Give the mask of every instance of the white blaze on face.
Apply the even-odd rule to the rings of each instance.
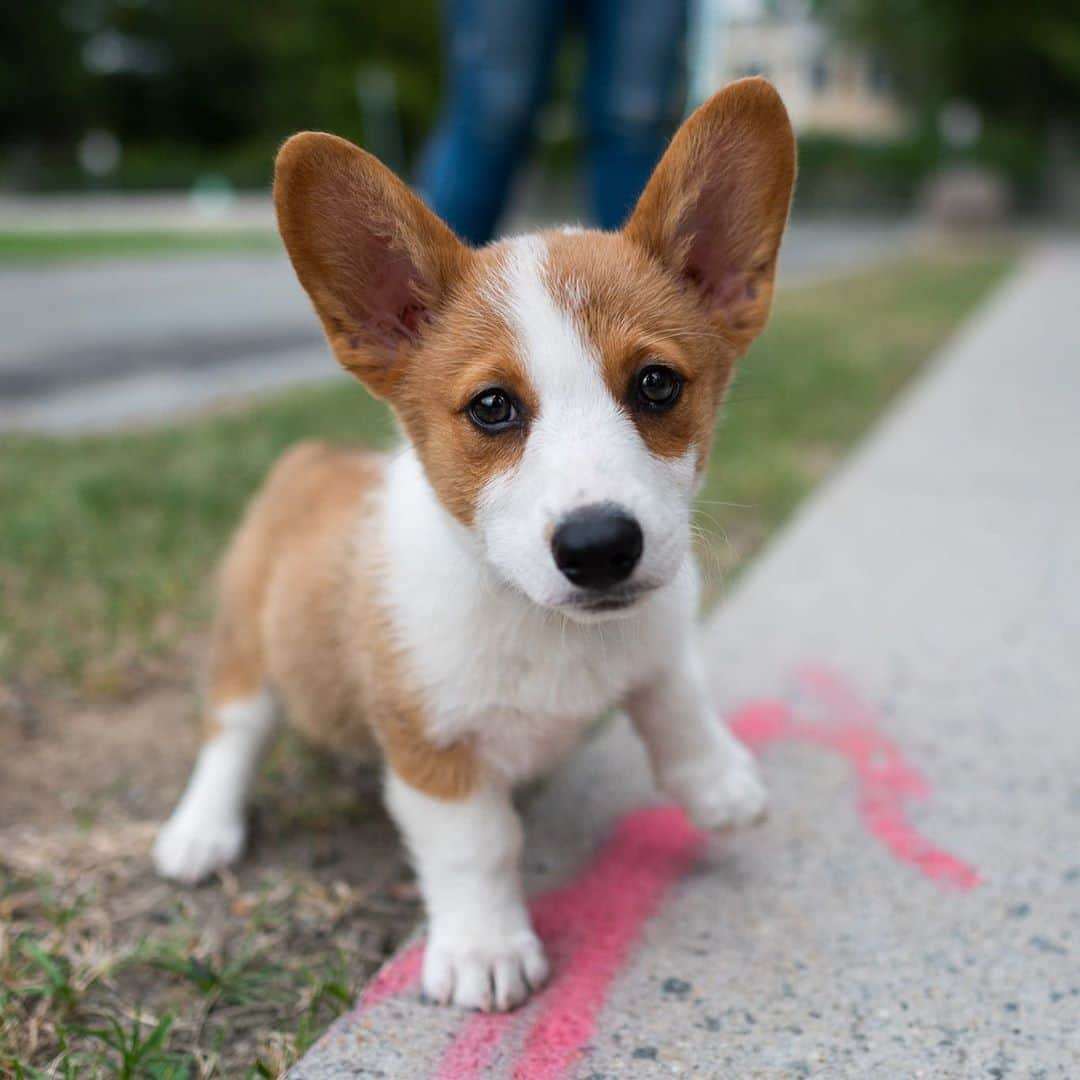
[[[593,503],[615,503],[637,519],[644,533],[644,552],[630,583],[656,587],[671,581],[689,551],[689,508],[695,482],[696,449],[677,459],[667,460],[651,455],[629,415],[613,397],[602,375],[601,360],[593,343],[584,338],[574,317],[556,303],[545,281],[546,244],[540,237],[528,236],[511,240],[496,307],[514,330],[523,367],[539,403],[538,415],[531,417],[526,449],[518,465],[490,480],[480,498],[476,523],[490,563],[540,605],[561,606],[577,591],[556,568],[549,545],[553,530],[571,511]]]

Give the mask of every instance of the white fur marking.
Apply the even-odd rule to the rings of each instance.
[[[576,592],[554,565],[549,546],[550,531],[570,512],[589,503],[616,503],[638,520],[645,538],[643,557],[630,584],[648,588],[671,582],[689,553],[689,508],[696,476],[697,449],[671,461],[651,454],[623,405],[615,400],[605,381],[595,343],[585,339],[573,314],[557,305],[545,279],[548,250],[541,237],[528,236],[509,241],[498,308],[516,332],[522,363],[540,403],[519,465],[491,478],[481,495],[476,519],[490,562],[537,603],[546,607],[565,607]]]
[[[188,883],[197,882],[217,869],[234,861],[242,852],[246,837],[244,814],[246,801],[260,753],[275,724],[275,701],[267,689],[250,698],[234,701],[219,708],[215,717],[220,730],[202,746],[190,780],[174,812],[155,840],[153,856],[157,870],[163,876]]]
[[[519,864],[523,833],[506,789],[493,786],[480,788],[464,801],[433,800],[389,772],[386,785],[386,801],[411,850],[431,923],[423,966],[422,983],[425,993],[437,1002],[491,1011],[503,1011],[519,1004],[545,981],[549,969],[542,947],[531,926],[522,891]]]

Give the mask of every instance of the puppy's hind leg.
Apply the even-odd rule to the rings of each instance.
[[[258,658],[249,652],[250,644],[240,645],[240,639],[219,624],[211,667],[211,680],[204,739],[190,780],[171,817],[158,833],[153,850],[154,863],[161,876],[192,884],[239,858],[246,840],[246,803],[261,753],[276,724],[277,703],[265,680]]]

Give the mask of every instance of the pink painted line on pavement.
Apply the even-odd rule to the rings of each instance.
[[[532,1024],[514,1070],[515,1077],[540,1080],[564,1076],[591,1036],[610,984],[648,921],[696,857],[705,835],[691,827],[681,810],[670,806],[641,808],[624,816],[591,864],[569,885],[544,893],[530,905],[535,926],[546,945],[554,972],[550,983],[528,1008],[512,1014],[475,1014],[468,1018],[444,1057],[437,1074],[440,1080],[463,1080],[481,1075],[492,1061],[510,1030],[519,1023]],[[358,1016],[386,1000],[414,990],[419,983],[423,951],[422,941],[386,964],[367,987],[352,1015]]]
[[[693,862],[705,838],[676,807],[648,807],[625,815],[590,866],[571,885],[545,893],[531,906],[536,928],[547,947],[553,970],[551,982],[528,1009],[512,1015],[471,1017],[449,1048],[436,1075],[439,1080],[467,1080],[481,1075],[490,1065],[509,1032],[527,1024],[523,1046],[513,1065],[514,1080],[553,1080],[565,1076],[595,1032],[597,1019],[611,984],[654,913]]]
[[[858,780],[856,808],[864,828],[884,845],[896,859],[916,868],[927,878],[943,888],[970,890],[982,883],[978,872],[965,862],[938,847],[911,824],[904,809],[907,800],[927,798],[932,792],[929,783],[915,767],[906,761],[900,749],[876,729],[872,712],[860,702],[843,680],[824,668],[809,668],[799,673],[799,686],[807,696],[823,706],[828,721],[824,724],[801,723],[784,703],[769,701],[752,703],[739,710],[729,721],[734,734],[757,751],[776,741],[801,741],[835,752],[850,762]]]
[[[510,1014],[469,1016],[445,1054],[436,1075],[439,1080],[473,1080],[486,1072],[512,1034],[523,1033],[522,1048],[511,1066],[514,1080],[560,1080],[568,1075],[592,1037],[611,986],[650,920],[695,859],[705,839],[675,807],[650,807],[625,815],[591,864],[571,884],[544,894],[531,904],[535,924],[548,949],[554,972],[550,983],[526,1008]],[[930,784],[903,756],[898,747],[876,730],[873,715],[838,677],[825,669],[811,668],[799,674],[799,687],[810,699],[823,707],[825,723],[801,722],[785,702],[770,700],[755,701],[738,710],[728,721],[737,736],[758,752],[777,742],[802,742],[835,752],[850,762],[858,781],[857,811],[864,828],[898,858],[941,887],[969,890],[981,883],[976,870],[921,835],[905,817],[905,801],[930,796]],[[423,946],[418,944],[384,967],[360,1000],[357,1013],[414,988],[419,980]]]
[[[386,963],[376,974],[363,992],[353,1012],[354,1016],[373,1008],[386,1000],[410,991],[419,984],[424,950],[424,942],[419,942],[409,947]]]
[[[555,1080],[571,1069],[595,1031],[597,1019],[612,984],[650,920],[695,861],[706,835],[692,827],[680,808],[665,806],[641,809],[623,817],[597,859],[571,886],[546,894],[534,908],[538,931],[550,946],[557,969],[549,992],[538,1000],[538,1014],[513,1069],[514,1080]]]

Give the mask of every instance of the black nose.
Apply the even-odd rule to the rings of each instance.
[[[574,584],[586,588],[603,589],[624,581],[631,575],[642,554],[644,534],[636,520],[619,507],[608,503],[582,507],[566,516],[556,529],[552,538],[552,550],[556,564],[565,577]]]

